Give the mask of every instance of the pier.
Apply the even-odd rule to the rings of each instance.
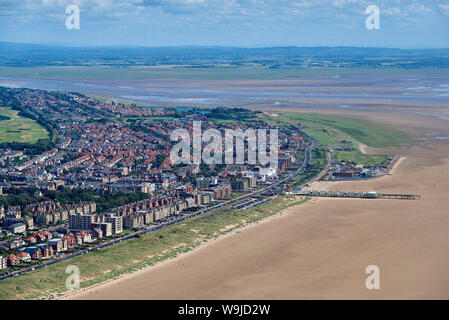
[[[375,199],[391,199],[412,200],[416,200],[420,199],[420,195],[410,194],[386,194],[374,192],[369,192],[365,193],[359,192],[335,191],[306,191],[300,190],[302,191],[295,191],[289,192],[289,194],[306,196],[315,197],[323,197],[346,198],[352,198]]]

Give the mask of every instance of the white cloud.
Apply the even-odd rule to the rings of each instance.
[[[444,14],[448,16],[449,16],[449,4],[439,4],[439,9],[440,7],[443,13]]]
[[[335,7],[343,7],[350,4],[354,4],[358,2],[357,0],[335,0],[333,3]]]

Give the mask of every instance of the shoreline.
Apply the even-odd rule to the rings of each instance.
[[[217,237],[201,243],[200,245],[187,252],[182,252],[175,257],[160,261],[151,266],[147,266],[137,271],[125,274],[118,277],[101,283],[95,284],[89,287],[70,292],[56,298],[55,300],[69,300],[97,288],[102,287],[106,288],[111,285],[121,281],[136,277],[143,273],[158,269],[171,262],[175,262],[180,259],[193,254],[221,240],[228,238],[237,233],[247,230],[260,224],[264,224],[278,218],[286,217],[291,213],[287,211],[303,207],[311,203],[311,199],[303,203],[299,204],[283,209],[279,212],[255,222],[250,223],[226,233],[222,234]]]
[[[113,279],[81,289],[71,292],[66,293],[61,296],[55,298],[55,300],[69,300],[76,299],[87,300],[89,292],[98,288],[107,288],[122,281],[134,278],[142,274],[156,270],[169,264],[172,262],[175,263],[180,259],[196,253],[220,241],[230,237],[238,233],[261,224],[266,224],[276,219],[285,218],[295,213],[300,208],[304,208],[324,199],[315,199],[311,198],[304,203],[285,208],[279,212],[255,222],[243,226],[225,234],[220,235],[201,244],[188,252],[182,252],[175,257],[160,261],[151,266],[147,266],[141,269],[131,273],[125,274]],[[369,180],[380,180],[392,174],[406,158],[401,156],[391,169],[389,174]],[[313,181],[310,186],[316,183],[321,183],[318,181]],[[332,200],[341,200],[339,199],[329,199]],[[338,183],[342,181],[334,181]]]
[[[386,175],[389,175],[394,174],[394,173],[400,165],[401,163],[407,159],[407,157],[400,155],[396,155],[399,157],[395,163],[393,165],[388,171]]]
[[[228,233],[222,234],[217,237],[201,243],[200,245],[189,251],[180,253],[176,257],[156,262],[154,265],[145,267],[132,273],[125,274],[110,280],[71,292],[65,294],[55,299],[56,300],[69,300],[79,295],[82,295],[96,288],[103,287],[105,288],[122,280],[126,280],[138,276],[143,273],[158,269],[171,262],[175,262],[180,259],[196,253],[202,249],[203,249],[222,240],[232,236],[237,233],[244,231],[261,224],[264,224],[276,219],[286,217],[292,213],[286,211],[293,211],[298,208],[306,206],[312,202],[311,199],[303,203],[291,206],[283,209],[279,212],[255,222],[247,224]]]

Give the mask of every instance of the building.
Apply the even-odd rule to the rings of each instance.
[[[21,262],[29,262],[31,261],[31,257],[29,253],[27,252],[21,252],[16,255],[17,259]]]
[[[111,236],[113,234],[112,231],[112,223],[108,222],[99,222],[97,223],[93,223],[92,225],[92,229],[96,230],[97,233],[101,232],[101,237],[99,238]],[[98,233],[97,236],[99,235]]]
[[[141,214],[134,214],[126,216],[123,219],[123,225],[125,229],[139,228],[144,227],[145,224],[144,221],[145,220],[143,215]]]
[[[87,230],[91,230],[92,226],[92,223],[96,222],[95,221],[95,216],[90,214],[89,214],[75,213],[77,214],[73,214],[69,215],[69,229],[74,231]]]
[[[47,242],[48,245],[52,247],[54,252],[58,253],[64,251],[68,250],[67,245],[67,241],[64,239],[52,239]]]
[[[76,233],[75,237],[78,244],[88,243],[92,242],[92,240],[91,233],[86,231],[82,231],[77,233]]]
[[[193,185],[181,185],[183,186],[179,186],[174,189],[179,192],[189,193],[194,191]]]
[[[194,207],[195,205],[195,198],[190,197],[185,199],[186,205],[187,208]]]
[[[6,216],[13,217],[17,219],[20,219],[22,217],[21,210],[20,206],[9,206],[7,211]]]
[[[214,199],[220,199],[231,195],[232,193],[232,189],[231,185],[228,184],[224,185],[219,185],[212,188],[206,190],[212,192],[214,195]]]
[[[50,232],[46,231],[42,231],[34,234],[33,235],[34,238],[39,241],[43,241],[50,240],[52,238],[52,234]]]
[[[19,250],[19,252],[26,252],[30,255],[31,259],[36,260],[38,260],[42,258],[42,253],[40,249],[36,246],[32,246],[30,247],[24,248]]]
[[[267,180],[276,176],[277,174],[277,169],[272,167],[269,167],[265,168],[261,167],[259,170],[259,176],[265,180]]]
[[[123,230],[123,218],[119,216],[110,215],[105,217],[104,221],[112,224],[112,233],[114,234],[121,233]]]
[[[44,259],[49,259],[54,256],[54,251],[53,247],[52,247],[46,243],[42,243],[44,244],[39,244],[36,246],[41,252],[41,258]]]
[[[16,223],[10,226],[9,226],[8,230],[13,233],[15,234],[20,233],[25,233],[26,231],[26,225],[23,223]]]
[[[71,233],[69,231],[69,233],[63,236],[62,238],[66,240],[68,249],[76,247],[77,243],[75,236]]]
[[[285,170],[291,167],[292,163],[292,159],[294,159],[294,157],[291,153],[287,152],[284,153],[280,155],[278,163],[278,168],[280,172],[285,172]]]
[[[198,177],[200,178],[196,178],[196,188],[199,189],[207,189],[209,186],[209,180],[207,178],[203,177]]]
[[[177,213],[179,213],[183,211],[183,210],[187,208],[187,202],[183,200],[178,200],[176,203],[176,209]]]
[[[69,220],[69,216],[73,214],[94,214],[96,211],[96,202],[82,202],[75,204],[69,204],[63,207],[61,206],[58,207],[51,203],[46,202],[39,206],[34,204],[34,209],[35,213],[34,218],[36,223],[40,225],[46,225],[57,222],[61,221],[65,221]]]
[[[34,227],[34,223],[33,218],[26,216],[25,215],[22,219],[22,221],[25,225],[26,223],[27,229],[33,229]]]
[[[154,221],[157,221],[167,217],[170,215],[170,211],[168,207],[159,207],[152,209],[152,213],[154,218]]]
[[[99,228],[93,227],[92,231],[91,232],[92,238],[95,239],[101,239],[103,237],[103,233],[101,229]]]
[[[19,223],[23,222],[22,221],[21,219],[18,219],[14,217],[5,217],[3,220],[3,226],[4,228],[8,228],[13,225]]]
[[[195,205],[198,206],[204,205],[209,203],[212,202],[214,197],[212,192],[208,192],[206,191],[204,192],[193,192],[192,195],[193,196],[195,201]]]
[[[239,191],[243,191],[248,189],[249,187],[249,185],[248,180],[244,179],[237,179],[239,180],[231,181],[232,190]]]
[[[136,213],[142,216],[144,220],[144,224],[146,225],[152,223],[154,220],[154,214],[152,212],[148,211],[139,211]]]
[[[247,175],[242,178],[245,180],[247,180],[248,184],[248,187],[251,188],[256,187],[257,185],[257,178],[253,175]]]
[[[7,258],[2,256],[0,256],[0,269],[3,269],[7,268]]]
[[[123,192],[127,193],[132,192],[137,192],[150,193],[154,192],[156,187],[155,184],[151,183],[131,184],[124,184],[110,183],[112,184],[108,184],[108,191],[111,193]]]
[[[7,260],[7,265],[10,266],[15,266],[19,264],[19,259],[15,256],[17,255],[11,254],[10,254],[5,257]]]
[[[93,215],[87,214],[89,215],[82,215],[81,218],[81,226],[80,230],[91,230],[91,226],[95,221],[95,216]]]

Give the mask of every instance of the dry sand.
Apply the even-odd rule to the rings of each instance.
[[[315,199],[306,204],[285,210],[282,214],[217,240],[190,253],[115,281],[85,291],[70,297],[77,299],[394,299],[449,299],[449,209],[449,141],[429,141],[424,145],[413,146],[399,151],[404,158],[390,175],[375,180],[350,182],[315,182],[311,188],[356,191],[375,191],[389,193],[414,193],[422,195],[421,200]],[[407,129],[423,128],[423,132],[447,128],[447,121],[426,118],[418,119],[414,116],[407,121],[402,117],[398,118],[397,125]],[[365,285],[365,267],[373,264],[380,268],[380,290],[366,290]]]

